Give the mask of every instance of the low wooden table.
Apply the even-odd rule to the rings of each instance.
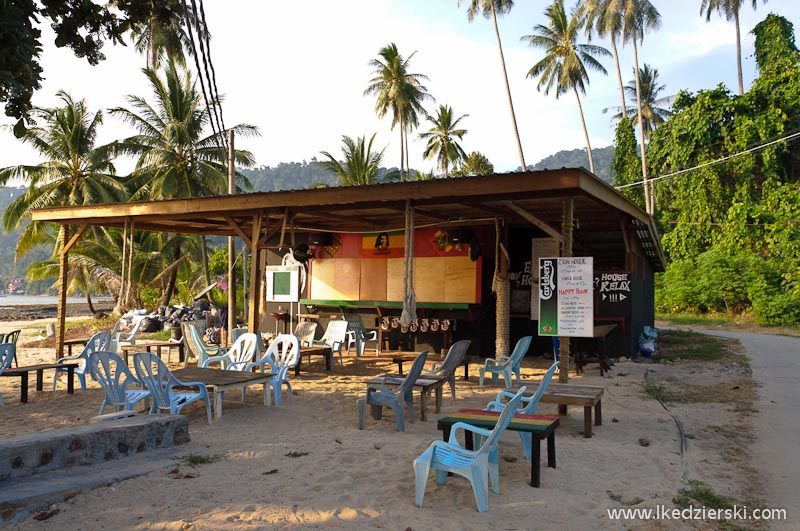
[[[427,398],[433,390],[435,394],[435,413],[441,412],[442,398],[442,389],[446,380],[439,378],[428,376],[417,378],[413,387],[420,389],[420,417],[422,421],[427,421]],[[366,382],[367,385],[380,385],[384,383],[384,379],[388,377],[395,378],[402,380],[405,378],[401,375],[387,375],[383,376],[375,377]],[[398,386],[401,384],[392,382],[385,385],[389,386]]]
[[[147,352],[151,352],[154,347],[160,359],[162,356],[162,348],[168,348],[166,349],[178,347],[179,362],[183,363],[185,360],[184,341],[177,342],[161,341],[124,346],[120,347],[124,357],[126,364],[129,364],[129,356],[131,352],[141,352],[143,348]]]
[[[42,364],[18,367],[6,369],[0,376],[6,377],[9,376],[17,376],[21,377],[21,403],[28,403],[29,373],[35,371],[37,375],[36,390],[43,391],[43,371],[46,369],[67,368],[68,374],[67,393],[74,394],[74,369],[79,366],[79,362],[67,362],[59,364]]]
[[[594,425],[598,426],[602,425],[602,397],[606,388],[599,386],[595,386],[572,384],[550,383],[540,401],[542,403],[554,403],[559,405],[559,414],[566,415],[568,405],[584,406],[584,438],[592,438],[592,408],[594,407],[595,418]],[[527,393],[535,393],[540,381],[522,381],[521,385],[527,386]]]
[[[541,455],[540,446],[541,440],[547,438],[548,467],[556,469],[555,431],[558,427],[560,422],[559,417],[552,416],[516,414],[512,419],[507,429],[511,430],[532,433],[531,481],[530,486],[538,488],[540,484],[540,463]],[[467,409],[461,409],[457,413],[438,419],[437,428],[442,430],[444,440],[448,442],[452,425],[460,421],[483,429],[493,429],[501,413],[483,410]],[[465,431],[465,444],[467,449],[474,450],[472,432]]]
[[[576,373],[580,375],[583,371],[583,367],[589,363],[590,354],[587,350],[593,350],[599,365],[601,377],[610,367],[607,344],[608,336],[612,334],[619,326],[615,324],[605,324],[593,326],[593,338],[573,338],[575,346],[575,357]]]
[[[304,356],[308,358],[308,363],[310,367],[312,356],[323,356],[325,359],[326,370],[331,372],[333,364],[333,351],[328,347],[309,347],[305,348],[301,348],[299,357],[294,369],[295,375],[300,375],[300,362]]]
[[[264,405],[271,405],[271,394],[267,388],[267,383],[273,374],[269,373],[245,372],[193,367],[188,367],[171,371],[173,375],[180,380],[187,382],[201,382],[206,385],[207,389],[214,392],[214,418],[222,418],[222,396],[227,391],[245,388],[249,386],[262,384],[264,388]]]
[[[414,361],[418,354],[408,353],[402,353],[392,357],[392,361],[397,364],[399,375],[403,376],[403,364],[407,362],[410,363]],[[466,356],[460,365],[464,367],[464,380],[469,381],[469,364],[477,362],[472,356]],[[426,359],[426,362],[440,362],[444,360],[444,356],[429,355]]]
[[[90,340],[90,338],[79,338],[77,339],[73,339],[65,340],[63,344],[67,347],[68,356],[72,356],[72,346],[85,346]]]

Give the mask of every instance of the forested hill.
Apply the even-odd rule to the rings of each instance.
[[[585,149],[561,150],[560,151],[543,159],[530,168],[536,170],[582,167],[589,169],[589,162],[587,153]],[[595,174],[607,183],[611,183],[610,170],[613,160],[615,150],[613,145],[592,150],[595,168]]]
[[[336,175],[322,168],[315,159],[310,162],[304,162],[279,163],[276,167],[263,166],[253,169],[242,169],[242,173],[248,177],[253,185],[255,192],[269,192],[274,191],[307,189],[317,186],[338,186],[339,181]],[[385,168],[381,167],[378,171],[378,181],[383,181],[383,177],[393,170],[397,171],[397,168]]]

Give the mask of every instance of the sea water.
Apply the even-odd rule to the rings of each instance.
[[[23,295],[9,294],[0,296],[0,307],[5,306],[20,306],[57,305],[59,297],[50,295]],[[70,304],[75,303],[79,304],[86,303],[86,297],[67,297],[66,302]],[[106,297],[98,298],[92,297],[93,303],[97,303],[108,302],[110,299]]]

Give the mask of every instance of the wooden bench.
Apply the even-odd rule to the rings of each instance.
[[[405,353],[403,354],[392,356],[392,361],[397,364],[399,376],[403,376],[403,364],[407,362],[412,363],[418,354]],[[464,367],[464,380],[469,381],[469,363],[476,363],[476,359],[470,356],[466,356],[460,365]],[[444,360],[444,356],[429,355],[426,359],[426,362],[440,362]]]
[[[596,415],[594,425],[598,426],[602,425],[602,397],[605,391],[605,387],[574,384],[551,383],[540,400],[541,403],[553,403],[559,405],[559,415],[566,415],[568,406],[571,405],[584,406],[584,438],[592,438],[592,407]],[[519,384],[527,386],[527,393],[534,393],[539,385],[538,381],[523,381]]]
[[[540,444],[543,439],[547,439],[548,461],[548,467],[556,469],[555,436],[555,431],[560,422],[560,418],[552,416],[517,414],[512,419],[507,429],[510,430],[531,433],[532,438],[531,475],[530,486],[538,488],[540,484]],[[467,409],[461,409],[456,413],[439,419],[437,426],[443,433],[443,440],[448,441],[452,425],[459,421],[477,427],[492,430],[501,413],[483,410]],[[465,445],[467,449],[472,450],[474,445],[472,432],[465,430]]]
[[[183,363],[185,361],[184,342],[182,341],[177,342],[169,341],[158,341],[156,342],[142,343],[120,347],[124,357],[125,363],[129,365],[129,357],[131,353],[142,352],[142,351],[151,352],[154,347],[159,358],[162,359],[162,348],[166,348],[168,352],[172,348],[178,348],[178,352],[179,362]]]
[[[0,376],[6,377],[11,376],[17,376],[21,377],[21,403],[28,403],[29,372],[37,372],[36,391],[43,391],[43,371],[47,369],[66,368],[68,372],[68,384],[67,393],[74,394],[74,369],[80,365],[76,362],[67,362],[59,364],[42,364],[18,367],[6,369]]]

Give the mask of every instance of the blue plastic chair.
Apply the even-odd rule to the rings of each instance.
[[[179,414],[181,409],[185,406],[199,400],[205,401],[208,421],[212,425],[211,407],[207,387],[201,382],[184,382],[177,379],[171,372],[166,365],[156,354],[147,352],[134,353],[134,366],[137,377],[150,392],[153,402],[149,414],[158,413],[163,410],[167,410],[171,414]],[[196,388],[196,391],[186,391],[184,388]],[[176,392],[176,387],[183,389]]]
[[[381,418],[383,406],[392,407],[399,432],[404,432],[405,409],[408,408],[410,422],[414,423],[413,386],[421,373],[429,352],[425,350],[420,353],[414,361],[408,373],[404,378],[384,377],[383,381],[380,386],[374,385],[368,385],[366,396],[357,400],[358,420],[358,429],[363,431],[367,405],[372,406],[373,416],[377,419]],[[393,384],[391,389],[386,384]]]
[[[287,377],[289,369],[298,363],[300,349],[297,337],[289,334],[279,334],[270,344],[265,355],[261,359],[246,366],[244,371],[248,372],[257,367],[263,372],[266,364],[270,365],[271,378],[267,383],[269,389],[265,388],[265,392],[271,393],[268,397],[268,404],[273,393],[275,405],[280,404],[282,399],[282,386],[286,384],[288,393],[292,396],[292,389]],[[244,399],[245,388],[241,393]]]
[[[112,338],[110,332],[98,332],[93,335],[84,347],[81,353],[76,356],[65,357],[58,359],[56,363],[60,365],[64,363],[78,361],[80,366],[74,368],[74,372],[78,377],[82,390],[86,391],[86,371],[91,375],[91,369],[88,362],[92,353],[99,351],[107,351],[111,350],[112,344]],[[56,367],[53,381],[53,390],[56,389],[58,378],[61,373],[68,372],[68,367]]]
[[[485,373],[490,372],[492,379],[492,383],[496,385],[498,375],[502,375],[504,380],[504,385],[506,389],[510,389],[512,384],[512,372],[516,377],[517,384],[520,380],[520,365],[522,360],[529,348],[533,336],[525,336],[518,341],[511,356],[502,355],[497,359],[489,358],[485,360],[485,366],[479,370],[479,386],[483,387]]]
[[[355,344],[356,356],[359,357],[365,352],[367,342],[374,342],[376,345],[376,355],[380,355],[380,347],[378,339],[378,330],[365,330],[360,314],[345,314],[344,317],[348,324],[347,335],[347,350],[349,355],[351,345]]]
[[[441,485],[447,484],[448,472],[460,475],[468,479],[471,483],[479,512],[486,512],[488,508],[488,493],[487,474],[490,479],[492,490],[495,494],[499,494],[499,457],[498,444],[501,436],[513,418],[526,387],[523,386],[506,405],[492,430],[482,429],[463,422],[458,422],[452,425],[449,440],[445,442],[440,440],[434,441],[413,463],[415,478],[415,505],[421,509],[429,471],[432,467],[436,472],[436,484]],[[477,450],[469,450],[462,447],[457,441],[457,432],[460,429],[471,432],[482,437],[482,442]]]
[[[90,356],[89,361],[92,376],[98,382],[105,392],[105,397],[100,407],[99,415],[103,414],[105,407],[109,405],[114,406],[117,412],[125,410],[133,410],[135,404],[149,397],[151,393],[145,389],[128,389],[128,386],[136,385],[141,386],[142,384],[133,374],[122,359],[116,353],[105,351],[96,351]]]
[[[440,364],[434,363],[431,369],[423,370],[423,375],[432,375],[446,380],[450,386],[452,398],[456,399],[456,389],[455,391],[456,380],[455,371],[462,363],[471,342],[470,340],[462,340],[451,345],[445,358]]]
[[[0,344],[9,343],[13,344],[16,349],[16,344],[19,336],[22,330],[15,330],[4,334],[0,333]],[[18,367],[18,361],[15,354],[14,361],[15,367]]]
[[[16,346],[12,343],[0,343],[0,376],[7,369],[8,369],[15,358]],[[0,393],[0,407],[5,407],[4,401]]]
[[[226,370],[239,371],[244,371],[249,363],[253,360],[258,346],[257,337],[255,333],[240,333],[228,352],[221,356],[215,356],[207,358],[199,367],[207,368],[212,363],[219,363],[222,368]]]
[[[520,403],[520,407],[516,413],[535,415],[537,406],[541,398],[549,385],[554,374],[558,368],[558,362],[554,362],[546,372],[537,389],[532,396],[528,397],[523,396]],[[495,400],[489,402],[485,409],[492,411],[501,411],[505,406],[503,400],[515,396],[514,394],[506,391],[501,391],[497,396]],[[531,433],[525,432],[519,432],[523,446],[525,455],[525,459],[530,460],[532,452],[532,437]]]

